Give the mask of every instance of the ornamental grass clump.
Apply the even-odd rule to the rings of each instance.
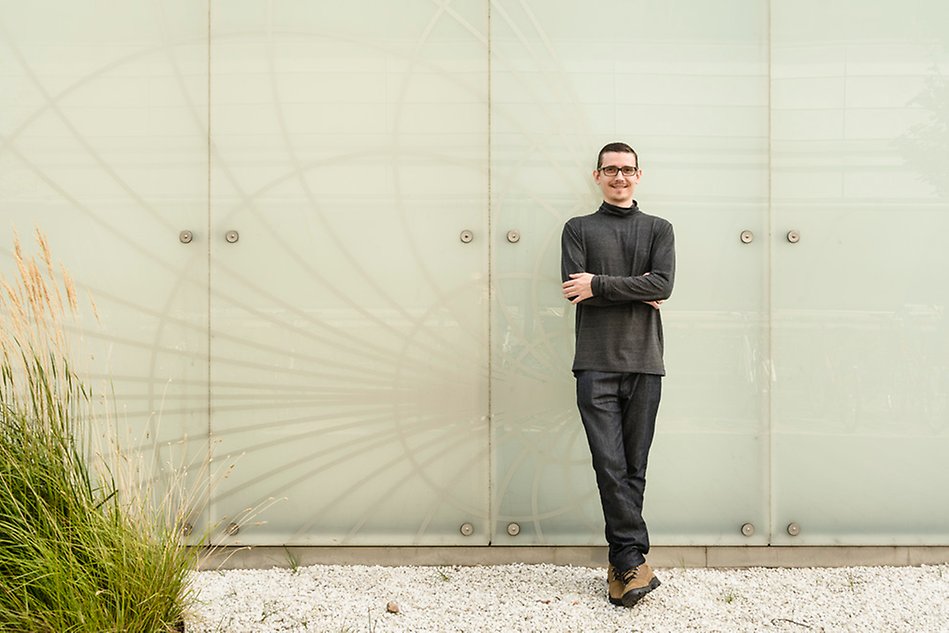
[[[70,632],[155,632],[180,630],[189,597],[188,575],[194,564],[194,553],[180,541],[180,521],[165,508],[153,506],[153,492],[118,488],[114,465],[92,442],[92,398],[68,360],[63,319],[78,309],[72,283],[63,269],[58,275],[43,237],[38,235],[42,255],[39,262],[24,257],[18,240],[14,250],[19,278],[12,284],[0,278],[0,520],[0,631],[65,633]]]

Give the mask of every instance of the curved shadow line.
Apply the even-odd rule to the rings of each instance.
[[[247,207],[253,199],[270,188],[279,184],[286,180],[297,177],[306,188],[305,179],[302,178],[302,172],[326,162],[338,162],[341,157],[357,158],[357,154],[344,154],[329,160],[310,163],[301,164],[294,158],[297,168],[294,172],[273,181],[265,187],[252,194],[250,198],[241,190],[228,171],[227,175]],[[378,45],[375,41],[352,37],[348,38],[334,34],[320,34],[307,31],[295,31],[291,29],[277,30],[270,28],[270,34],[276,33],[296,35],[309,39],[315,36],[327,39],[348,42],[379,49],[388,54],[396,52]],[[254,35],[255,31],[233,33],[229,36],[218,35],[217,39],[225,41],[231,38],[240,38],[247,34]],[[307,266],[303,266],[311,274],[325,282],[324,278]],[[438,69],[434,64],[427,63],[423,60],[414,60],[422,65]],[[281,126],[285,129],[285,122],[281,116]],[[436,353],[442,353],[442,348],[435,348]],[[383,321],[379,324],[386,328],[387,323]],[[352,305],[359,311],[361,306]],[[370,319],[374,320],[371,314],[366,314]],[[312,192],[307,189],[307,193],[312,197]]]
[[[376,476],[384,474],[389,468],[404,461],[406,454],[399,454],[394,458],[384,463],[367,475],[367,477],[342,490],[336,497],[320,507],[320,511],[326,511],[344,499],[350,493]],[[419,452],[432,447],[445,447],[450,448],[463,445],[467,440],[462,432],[454,442],[444,443],[445,436],[450,429],[446,429],[444,433],[416,447],[413,452]],[[452,507],[456,507],[462,512],[467,512],[477,515],[484,515],[485,508],[479,509],[473,506],[468,506],[449,494],[442,496],[441,501]],[[306,532],[315,525],[315,521],[311,520],[301,526],[296,535]],[[413,468],[405,478],[407,479],[416,472]],[[466,474],[460,467],[456,472],[460,472],[459,476]],[[476,453],[473,462],[483,453]],[[433,490],[444,492],[441,487],[437,487]],[[351,530],[349,536],[355,534]]]
[[[275,58],[273,32],[272,27],[268,31],[269,52],[268,63],[270,68],[271,92],[285,148],[293,166],[293,174],[313,209],[319,209],[320,205],[305,176],[305,172],[293,145],[286,119],[281,108],[282,103],[276,81]],[[347,249],[340,247],[340,252],[349,265],[347,269],[362,276],[372,290],[390,306],[411,321],[413,316],[405,309],[404,305],[388,293],[387,289],[377,284],[375,280]],[[432,351],[436,353],[444,353],[444,349],[450,346],[452,341],[441,340],[437,334],[427,338],[426,345],[430,342]],[[338,245],[344,245],[345,241],[341,240],[322,213],[317,214],[329,238]],[[302,264],[303,268],[313,272],[308,263],[301,259],[297,253],[293,252],[292,257]],[[337,290],[330,281],[323,278],[327,287],[340,297],[347,296]],[[273,238],[280,244],[280,235],[272,228],[267,226]],[[362,311],[360,306],[353,304],[356,309]]]

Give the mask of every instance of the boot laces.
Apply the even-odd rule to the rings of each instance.
[[[628,584],[634,580],[637,577],[641,567],[635,567],[622,572],[621,576],[624,583]]]

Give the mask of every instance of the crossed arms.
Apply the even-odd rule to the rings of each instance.
[[[564,229],[562,241],[562,290],[564,298],[575,304],[582,302],[591,306],[607,306],[625,302],[640,301],[658,309],[663,301],[671,295],[675,266],[674,237],[671,225],[667,223],[659,224],[653,233],[648,255],[643,255],[646,272],[633,276],[617,276],[591,273],[588,269],[588,260],[583,238],[569,222]],[[634,262],[637,254],[633,254]]]

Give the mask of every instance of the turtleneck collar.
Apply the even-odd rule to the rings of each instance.
[[[598,211],[608,214],[622,216],[627,216],[632,214],[638,212],[638,206],[636,200],[632,200],[632,205],[629,207],[619,207],[603,201]]]

